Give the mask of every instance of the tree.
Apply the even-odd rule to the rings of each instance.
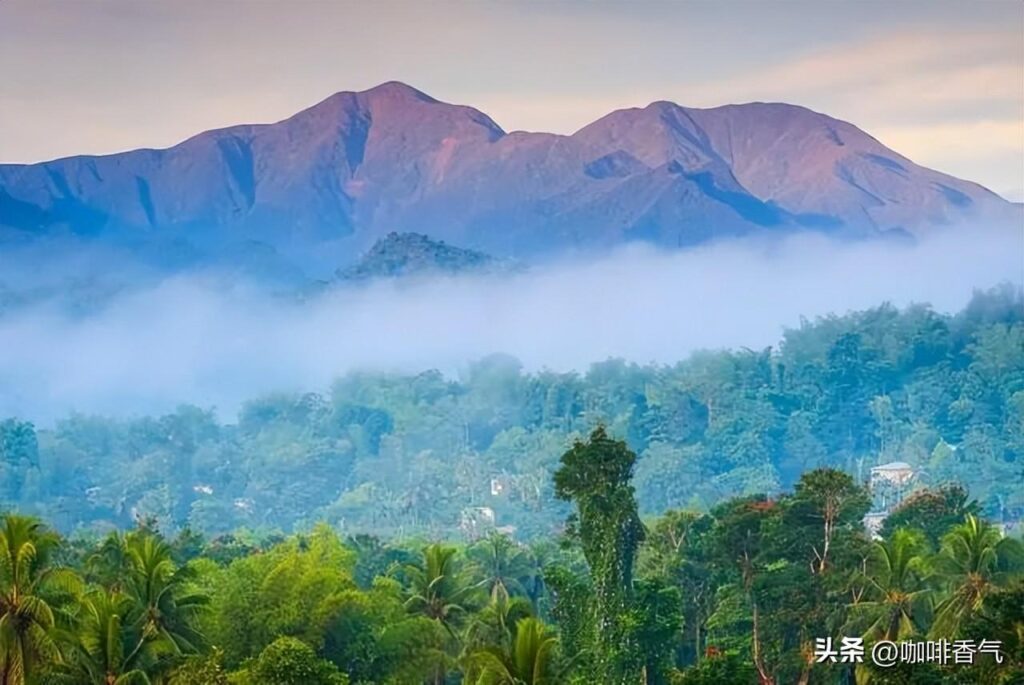
[[[533,615],[533,607],[529,601],[521,597],[510,597],[503,585],[496,585],[492,590],[490,603],[477,613],[466,632],[465,639],[466,648],[472,650],[485,646],[497,646],[506,649],[510,648],[514,635],[514,629],[518,622]]]
[[[37,435],[32,423],[9,419],[0,422],[0,501],[18,502],[27,494],[24,489],[27,474],[39,467],[39,455]]]
[[[898,529],[889,540],[874,543],[863,579],[867,586],[868,598],[851,607],[854,622],[866,627],[862,635],[871,643],[880,640],[899,641],[919,634],[925,621],[930,591],[925,582],[926,547],[923,535],[918,531]]]
[[[206,639],[197,627],[198,616],[208,604],[208,598],[203,594],[191,591],[186,584],[188,573],[187,569],[175,569],[170,548],[161,538],[151,534],[143,534],[130,538],[128,543],[130,566],[125,592],[141,607],[139,621],[142,638],[146,643],[159,641],[162,647],[173,655],[180,656],[198,653]]]
[[[189,657],[169,675],[169,685],[229,685],[228,675],[223,663],[223,653],[219,648],[215,648],[207,655]]]
[[[810,568],[813,573],[825,574],[829,567],[831,548],[839,527],[858,527],[870,504],[869,496],[864,489],[856,485],[849,475],[838,470],[824,468],[805,473],[798,482],[793,495],[788,502],[788,518],[796,523],[800,529],[808,525],[819,527],[816,538],[806,542],[812,553]]]
[[[561,457],[561,466],[554,475],[556,497],[575,503],[576,512],[570,520],[570,532],[580,543],[591,573],[593,592],[591,620],[592,647],[588,657],[597,681],[608,685],[633,684],[640,678],[636,649],[628,620],[632,608],[633,572],[638,548],[645,536],[645,529],[639,517],[631,483],[632,471],[636,458],[624,442],[610,438],[603,427],[597,427],[586,442],[578,441]]]
[[[82,599],[80,609],[81,615],[74,628],[74,640],[65,663],[58,670],[60,681],[78,685],[148,685],[159,671],[160,653],[145,648],[147,640],[139,620],[139,606],[128,596],[119,592],[100,590],[91,592]]]
[[[961,484],[951,483],[932,489],[922,489],[911,494],[885,519],[880,534],[888,539],[896,529],[901,527],[921,530],[932,547],[939,547],[942,537],[950,528],[964,520],[965,515],[978,513],[978,503],[969,500],[967,492]]]
[[[761,496],[736,499],[719,506],[711,513],[715,519],[715,526],[712,533],[714,552],[717,562],[738,579],[737,585],[746,600],[750,612],[751,648],[751,657],[761,685],[773,685],[775,680],[765,658],[761,620],[761,608],[755,584],[766,567],[764,551],[765,530],[778,514],[778,503]]]
[[[254,658],[276,638],[282,636],[296,637],[312,645],[322,640],[325,627],[335,617],[324,608],[335,606],[338,598],[355,587],[351,574],[354,563],[353,553],[344,547],[334,532],[325,526],[319,526],[307,535],[292,537],[262,552],[236,559],[225,569],[210,578],[211,604],[207,622],[210,641],[224,650],[225,664],[233,669],[249,658]]]
[[[1002,685],[1024,682],[1024,578],[1020,578],[1009,587],[990,593],[979,611],[960,624],[960,636],[978,641],[984,639],[1000,641],[1001,650],[1006,662],[1004,667],[1000,665],[990,656],[978,658],[972,668],[974,681]]]
[[[1024,569],[1024,551],[1020,542],[1009,538],[1003,538],[995,527],[969,513],[963,523],[955,527],[943,538],[941,550],[934,560],[935,574],[948,595],[937,605],[935,619],[930,632],[930,636],[955,638],[960,624],[981,609],[986,598],[1009,579],[1011,571]]]
[[[642,682],[651,685],[665,685],[674,664],[674,651],[678,644],[682,624],[681,601],[679,591],[660,578],[638,580],[635,587],[634,612],[630,641],[635,644],[642,662]]]
[[[526,584],[530,584],[533,569],[527,551],[508,536],[497,532],[493,532],[467,549],[466,555],[475,565],[476,572],[484,577],[484,588],[491,594],[499,587],[513,595],[528,595]]]
[[[421,614],[442,626],[453,639],[457,639],[457,628],[461,625],[479,586],[472,583],[467,573],[458,563],[455,548],[437,544],[424,548],[422,561],[407,565],[406,573],[409,583],[409,596],[405,604],[410,612]],[[438,661],[433,680],[438,685],[444,682],[447,665],[443,658]]]
[[[280,637],[264,649],[248,672],[248,682],[254,685],[347,685],[349,679],[339,672],[333,664],[318,657],[313,649],[298,639],[290,637]]]
[[[564,682],[558,656],[558,641],[553,631],[539,619],[530,617],[519,620],[515,625],[514,636],[510,646],[494,646],[482,648],[471,654],[468,659],[474,678],[471,682],[475,685],[557,685]]]
[[[77,590],[77,579],[71,574],[53,566],[51,562],[59,543],[58,536],[34,518],[9,514],[0,522],[0,685],[24,685],[30,682],[40,665],[59,660],[58,646],[55,640],[56,615],[60,608],[55,602]]]
[[[672,685],[745,685],[756,680],[757,674],[750,662],[734,654],[717,654],[704,659],[697,665],[675,675],[671,681]]]
[[[479,586],[473,583],[465,569],[459,565],[456,548],[437,544],[424,548],[421,561],[406,566],[410,595],[406,602],[407,608],[412,612],[422,614],[444,626],[453,636],[469,608],[472,596]]]
[[[709,556],[710,534],[713,523],[712,517],[691,512],[668,511],[650,527],[646,543],[641,551],[640,565],[643,575],[664,579],[677,589],[681,598],[681,610],[684,636],[681,663],[697,663],[703,654],[705,625],[714,607],[714,595],[715,585]]]

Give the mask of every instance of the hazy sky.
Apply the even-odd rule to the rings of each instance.
[[[569,133],[612,109],[666,99],[694,107],[759,100],[799,103],[854,123],[917,162],[979,182],[1011,199],[1024,200],[1024,4],[1018,0],[975,2],[617,2],[363,2],[180,0],[0,0],[0,162],[31,162],[77,153],[103,153],[143,146],[165,147],[204,129],[237,123],[277,121],[340,90],[360,90],[391,79],[404,81],[442,100],[475,105],[506,128]]]

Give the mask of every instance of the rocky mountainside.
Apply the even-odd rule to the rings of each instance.
[[[146,249],[165,241],[216,257],[229,245],[260,242],[289,257],[329,253],[335,265],[349,263],[388,233],[414,231],[502,257],[597,249],[637,240],[669,246],[689,245],[722,236],[807,228],[857,236],[891,232],[919,234],[944,223],[1019,216],[1019,209],[982,187],[916,165],[851,124],[793,105],[756,103],[695,110],[667,102],[613,112],[570,136],[506,131],[477,109],[443,103],[394,81],[363,92],[341,92],[277,124],[236,126],[202,133],[171,148],[69,158],[31,165],[0,165],[0,239],[19,240],[67,234]]]

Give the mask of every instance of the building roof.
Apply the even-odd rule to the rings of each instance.
[[[891,471],[910,470],[913,468],[909,463],[901,461],[895,461],[880,465],[872,468],[871,471]]]

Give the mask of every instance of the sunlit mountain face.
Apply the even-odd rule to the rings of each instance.
[[[293,280],[297,269],[321,276],[353,262],[377,240],[392,232],[416,232],[497,257],[542,258],[569,253],[589,253],[637,241],[675,249],[729,237],[809,231],[854,238],[877,236],[921,237],[941,226],[971,221],[1013,221],[1021,209],[980,186],[917,165],[850,124],[794,105],[757,103],[695,110],[667,102],[613,112],[571,135],[503,131],[489,116],[471,107],[446,104],[402,83],[390,82],[364,92],[340,92],[282,122],[262,125],[242,125],[201,133],[169,149],[74,157],[32,165],[0,165],[0,235],[7,245],[72,237],[83,244],[127,251],[162,269],[209,263],[239,265],[262,278]]]

